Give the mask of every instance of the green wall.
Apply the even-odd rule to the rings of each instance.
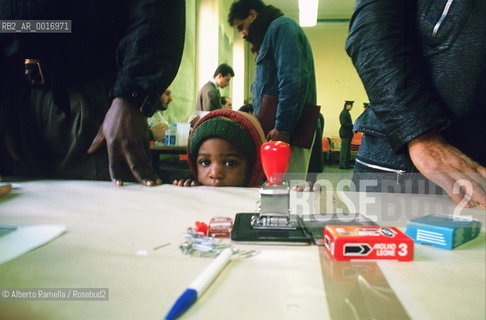
[[[186,30],[183,56],[179,70],[177,75],[170,87],[172,90],[172,96],[173,100],[166,111],[163,112],[165,119],[170,122],[186,122],[190,115],[194,114],[195,103],[196,81],[195,77],[196,69],[196,1],[189,0],[191,1],[186,1]]]

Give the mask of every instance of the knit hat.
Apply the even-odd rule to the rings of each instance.
[[[213,138],[221,138],[233,144],[247,158],[250,168],[250,176],[247,180],[247,186],[258,186],[263,180],[263,172],[261,167],[260,154],[260,147],[264,141],[263,131],[256,118],[246,113],[230,110],[219,109],[209,113],[197,122],[189,138],[188,149],[188,158],[189,166],[195,178],[197,179],[197,167],[196,162],[200,146],[208,139]]]

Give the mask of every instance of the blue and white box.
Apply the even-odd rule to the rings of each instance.
[[[164,145],[168,146],[172,146],[176,145],[177,128],[177,124],[175,123],[171,123],[165,133]]]
[[[430,214],[409,221],[407,225],[406,232],[407,235],[414,239],[415,243],[431,245],[436,247],[450,250],[460,245],[473,239],[479,235],[481,228],[481,222],[477,220],[470,218],[446,215],[434,214]]]

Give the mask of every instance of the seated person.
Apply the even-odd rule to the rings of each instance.
[[[195,114],[194,114],[189,117],[187,122],[190,123],[191,127],[192,129],[196,123],[204,116],[210,112],[211,111],[203,111],[197,110]],[[224,96],[220,97],[221,109],[233,110],[232,109],[232,99],[228,97]]]
[[[168,109],[169,104],[172,100],[171,94],[171,90],[167,89],[160,97],[161,105],[160,109],[155,112],[152,117],[148,117],[148,124],[151,134],[156,141],[164,140],[166,130],[169,129],[169,123],[164,117],[162,112]]]
[[[204,116],[210,112],[206,111],[196,111],[196,113],[190,116],[188,119],[187,123],[189,123],[191,128],[193,128],[198,121]]]
[[[221,104],[221,108],[223,109],[232,110],[232,99],[230,97],[222,96],[220,100]]]
[[[197,185],[218,186],[252,187],[261,185],[264,178],[259,155],[261,146],[265,141],[263,130],[255,117],[245,113],[237,111],[220,109],[212,112],[203,117],[195,126],[189,138],[188,149],[188,163],[194,178],[188,179],[174,180],[172,184],[182,186],[193,186]]]

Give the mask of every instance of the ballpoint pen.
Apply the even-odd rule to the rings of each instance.
[[[203,293],[229,261],[233,253],[233,248],[225,248],[218,256],[187,288],[182,295],[181,294],[166,316],[164,320],[171,320],[175,319],[190,308],[190,307]]]

